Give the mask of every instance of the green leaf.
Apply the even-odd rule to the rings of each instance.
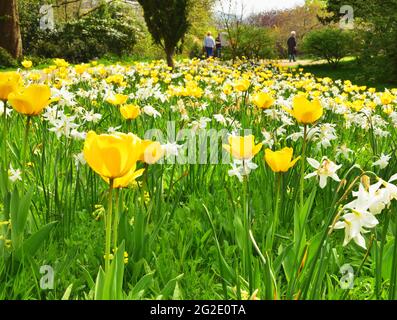
[[[130,292],[129,295],[129,299],[136,300],[141,298],[146,290],[148,290],[152,284],[154,272],[153,272],[143,276],[136,284]]]
[[[44,242],[48,238],[50,233],[54,227],[57,222],[53,222],[44,226],[39,230],[28,238],[28,239],[23,242],[22,246],[15,251],[15,255],[17,259],[22,260],[23,256],[29,258],[33,256]]]
[[[61,300],[69,300],[70,296],[73,286],[73,284],[70,284],[65,291],[65,292],[62,297]]]

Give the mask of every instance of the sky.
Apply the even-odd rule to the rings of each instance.
[[[244,14],[247,15],[264,11],[269,11],[275,9],[282,9],[295,7],[295,6],[304,4],[305,0],[232,0],[233,2],[237,2],[238,6],[238,12],[241,12],[241,4],[245,5],[244,6]],[[223,2],[223,6],[225,9],[225,11],[228,11],[228,4],[230,0],[218,0]],[[218,4],[216,9],[220,10],[221,6],[222,5]],[[235,10],[237,9],[232,9]]]

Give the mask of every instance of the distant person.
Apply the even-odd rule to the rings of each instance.
[[[211,36],[211,32],[208,32],[204,40],[204,45],[206,53],[207,58],[212,57],[214,53],[214,49],[216,45],[214,38]]]
[[[221,35],[220,32],[215,40],[216,44],[216,56],[219,58],[221,58],[222,52],[222,42]]]
[[[294,31],[292,31],[290,36],[287,42],[288,48],[289,62],[295,62],[296,60],[296,52],[297,54],[296,47],[297,46],[296,39],[296,32]]]

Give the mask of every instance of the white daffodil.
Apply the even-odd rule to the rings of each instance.
[[[327,182],[327,178],[329,177],[338,182],[340,181],[340,179],[336,173],[337,170],[343,166],[341,165],[336,165],[336,164],[325,157],[322,158],[321,164],[316,160],[311,158],[307,158],[308,163],[313,167],[313,168],[317,170],[305,176],[305,180],[314,176],[318,176],[319,178],[319,182],[320,188],[324,188],[326,186]]]
[[[386,155],[382,153],[382,154],[379,159],[375,163],[374,161],[373,166],[379,166],[381,170],[387,167],[391,158],[391,156],[387,155]]]
[[[352,239],[358,245],[366,250],[365,240],[361,233],[367,232],[366,228],[373,228],[379,223],[377,219],[370,213],[366,211],[361,212],[356,210],[352,210],[343,216],[343,221],[338,221],[333,228],[338,229],[345,229],[345,236],[343,245],[346,246]]]
[[[179,148],[180,150],[183,146],[184,145],[180,145],[175,142],[171,143],[170,141],[169,143],[165,144],[162,145],[162,147],[165,152],[165,156],[168,157],[174,156],[178,156],[179,152]]]
[[[248,176],[251,172],[252,171],[258,168],[257,164],[253,163],[251,159],[247,160],[239,160],[235,159],[233,163],[231,164],[232,168],[228,171],[228,175],[231,176],[235,176],[240,180],[238,181],[242,182],[244,176]]]
[[[161,115],[156,109],[149,105],[145,105],[147,106],[144,106],[142,110],[144,111],[142,112],[149,116],[154,117],[154,118],[161,117]]]
[[[367,211],[374,215],[379,214],[385,208],[387,201],[387,195],[384,189],[380,189],[382,184],[382,180],[377,183],[372,185],[370,185],[367,190],[364,185],[360,183],[358,191],[352,193],[356,199],[349,203],[344,206],[344,208],[352,210],[356,210],[360,212]]]
[[[349,158],[350,153],[353,153],[353,150],[349,149],[346,145],[346,144],[343,145],[337,148],[336,156],[337,158],[342,155],[347,161]]]
[[[76,154],[73,155],[75,165],[77,169],[82,165],[85,165],[86,164],[86,160],[85,160],[83,152]]]
[[[20,181],[22,181],[22,173],[20,169],[14,169],[11,164],[10,167],[8,171],[9,179],[13,183],[19,180]]]

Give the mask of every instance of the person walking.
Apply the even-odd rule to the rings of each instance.
[[[288,48],[289,62],[295,62],[296,60],[296,48],[297,44],[296,39],[296,32],[294,31],[292,31],[290,36],[287,42]]]
[[[212,57],[214,53],[214,49],[216,44],[214,39],[211,35],[211,32],[208,32],[204,40],[204,45],[206,53],[207,58]]]
[[[222,42],[221,35],[220,32],[215,40],[216,44],[216,55],[219,59],[221,58],[222,50]]]

